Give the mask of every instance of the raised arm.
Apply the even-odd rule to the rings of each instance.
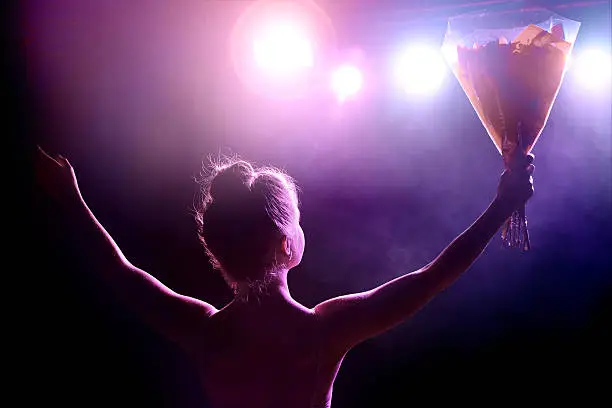
[[[489,242],[513,211],[525,203],[533,193],[533,189],[530,175],[533,170],[532,156],[527,156],[524,169],[504,172],[500,181],[497,196],[479,218],[466,230],[461,234],[430,263],[417,271],[401,276],[370,291],[333,298],[315,306],[315,312],[324,321],[331,344],[343,353],[358,343],[390,329],[411,316],[436,295],[454,282],[478,257]]]
[[[178,294],[144,271],[131,264],[110,235],[96,218],[85,202],[81,195],[73,168],[66,159],[61,156],[55,159],[39,149],[36,163],[38,180],[44,189],[61,205],[62,209],[69,212],[68,216],[76,221],[80,241],[88,247],[88,254],[92,254],[92,267],[118,296],[147,323],[164,336],[184,347],[190,348],[205,328],[208,318],[217,311],[213,306],[199,300]]]

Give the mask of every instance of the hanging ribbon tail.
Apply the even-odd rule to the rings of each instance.
[[[528,229],[527,226],[527,219],[525,213],[525,206],[523,205],[519,211],[519,220],[522,233],[521,240],[522,247],[522,251],[525,252],[529,251],[531,248]]]
[[[501,238],[505,247],[510,248],[520,248],[524,252],[528,252],[531,248],[527,224],[527,220],[525,214],[525,209],[524,205],[521,209],[514,211],[509,219],[505,223],[502,229]]]

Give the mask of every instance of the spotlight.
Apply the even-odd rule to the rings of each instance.
[[[321,72],[326,66],[327,57],[336,51],[336,38],[334,29],[329,16],[312,0],[251,0],[236,21],[232,29],[230,39],[230,49],[233,67],[238,78],[249,91],[273,99],[298,99],[318,90],[314,85],[321,77]]]
[[[313,52],[311,43],[304,32],[299,26],[291,22],[276,22],[278,23],[269,24],[262,28],[253,42],[253,49],[255,60],[258,66],[268,71],[273,74],[282,75],[290,74],[296,71],[313,66]]]
[[[573,57],[571,67],[572,74],[582,86],[589,90],[604,89],[608,90],[611,83],[612,59],[611,54],[599,49],[588,49]]]
[[[404,52],[400,54],[396,62],[395,69],[395,75],[400,87],[410,94],[425,94],[435,92],[441,85],[447,73],[447,68],[440,50],[423,45],[415,45],[407,48]]]
[[[339,101],[343,102],[343,101],[354,96],[361,90],[363,82],[363,77],[361,72],[357,67],[350,65],[342,65],[333,72],[331,82],[332,89]]]

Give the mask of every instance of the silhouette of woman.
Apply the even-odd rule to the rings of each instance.
[[[468,269],[514,210],[522,206],[532,195],[533,155],[525,156],[519,168],[505,171],[501,176],[496,196],[481,216],[430,263],[418,270],[399,277],[369,291],[329,299],[310,309],[292,299],[287,282],[287,273],[301,261],[305,245],[295,184],[289,176],[274,168],[255,168],[244,160],[229,160],[216,166],[202,182],[201,201],[195,217],[201,241],[214,266],[219,269],[235,294],[234,300],[220,310],[203,301],[178,294],[128,260],[86,204],[80,192],[74,170],[63,156],[52,157],[39,148],[36,162],[38,179],[43,191],[59,202],[68,215],[78,222],[80,238],[93,250],[99,271],[112,290],[151,327],[180,346],[198,368],[204,390],[214,407],[231,408],[331,408],[333,383],[344,356],[352,347],[403,322]]]

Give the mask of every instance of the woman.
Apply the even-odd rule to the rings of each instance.
[[[178,294],[130,262],[91,212],[80,193],[75,173],[68,160],[60,156],[53,158],[39,148],[37,163],[37,172],[42,188],[52,196],[78,221],[80,237],[94,252],[101,276],[126,304],[154,329],[180,346],[195,364],[201,375],[201,382],[213,407],[234,408],[331,408],[333,382],[345,354],[354,346],[403,322],[468,269],[512,212],[525,204],[534,192],[531,178],[533,155],[523,157],[519,167],[502,173],[496,196],[484,213],[429,264],[418,270],[404,275],[369,291],[330,299],[312,308],[305,307],[292,298],[287,283],[287,273],[300,263],[305,245],[295,184],[289,176],[274,168],[255,168],[247,161],[231,160],[215,167],[207,178],[202,181],[202,198],[196,216],[201,241],[214,266],[219,269],[235,294],[235,299],[220,310],[203,301]]]

